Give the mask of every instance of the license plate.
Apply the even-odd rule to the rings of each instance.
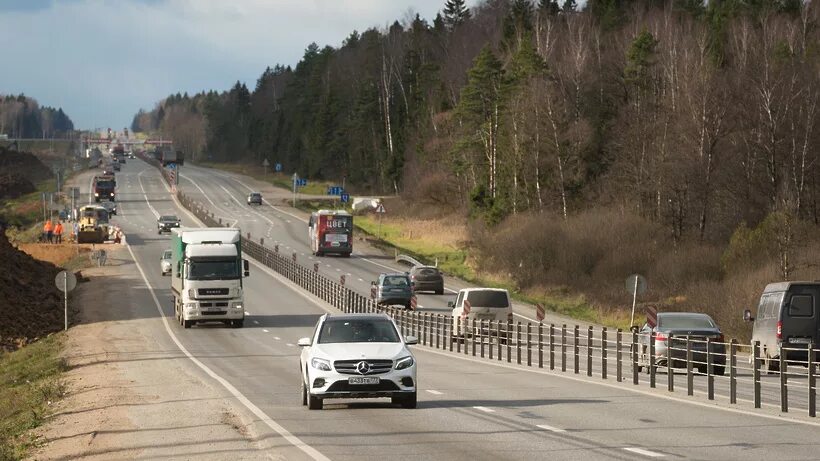
[[[350,377],[347,382],[352,385],[370,385],[379,384],[380,380],[378,377]]]
[[[799,344],[810,344],[811,342],[811,338],[790,338],[789,341],[790,343]]]

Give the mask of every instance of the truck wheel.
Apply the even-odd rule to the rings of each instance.
[[[435,292],[436,295],[443,295],[444,293],[444,289],[442,288],[438,289]]]
[[[189,329],[192,326],[193,322],[192,320],[184,320],[183,318],[182,324],[185,329]]]
[[[323,407],[323,403],[322,399],[312,395],[308,391],[307,396],[307,402],[309,410],[321,410]]]
[[[232,321],[232,324],[233,328],[243,328],[244,323],[244,319],[240,319],[242,320],[236,320]]]

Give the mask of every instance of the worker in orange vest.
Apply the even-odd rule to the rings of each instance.
[[[44,234],[44,240],[48,242],[49,243],[53,243],[53,226],[52,222],[49,218],[45,223],[43,228]]]
[[[63,227],[62,222],[58,221],[54,229],[55,241],[55,243],[60,244],[62,243],[62,239]]]

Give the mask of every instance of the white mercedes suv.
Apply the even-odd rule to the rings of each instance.
[[[319,320],[312,337],[299,339],[298,343],[302,350],[300,359],[302,404],[313,410],[322,408],[324,399],[337,398],[367,398],[390,397],[392,402],[406,408],[417,408],[416,360],[407,346],[417,344],[417,338],[409,336],[403,338],[393,320],[385,314],[355,314],[333,315],[325,314]]]

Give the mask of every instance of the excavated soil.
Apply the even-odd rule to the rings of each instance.
[[[38,260],[12,246],[9,242],[4,232],[0,229],[0,259],[3,263],[3,270],[0,270],[0,331],[0,349],[13,350],[63,328],[64,322],[63,295],[55,286],[54,279],[61,269],[53,264]]]

